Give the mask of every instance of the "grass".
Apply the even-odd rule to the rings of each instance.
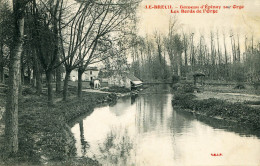
[[[218,92],[221,93],[235,93],[252,94],[259,95],[260,93],[260,89],[256,90],[252,85],[246,84],[245,85],[245,89],[237,89],[233,88],[236,86],[233,84],[221,85],[217,85],[205,84],[207,85],[203,87],[204,91]]]
[[[131,90],[127,88],[123,87],[115,86],[111,86],[113,87],[109,87],[108,89],[103,89],[101,90],[107,92],[120,93],[127,93],[131,92]]]
[[[246,105],[242,103],[232,103],[224,100],[212,98],[199,100],[196,100],[196,97],[191,93],[177,93],[173,96],[175,96],[172,101],[173,106],[178,106],[183,109],[186,110],[192,110],[196,112],[194,113],[205,115],[211,117],[221,117],[221,118],[246,124],[250,125],[255,128],[259,128],[260,126],[260,109],[258,108],[254,108]]]
[[[67,123],[81,115],[87,113],[92,112],[95,106],[102,103],[116,100],[116,96],[112,94],[90,93],[83,92],[82,100],[74,96],[70,96],[69,100],[65,102],[57,99],[54,107],[47,107],[47,98],[45,95],[39,96],[31,94],[20,99],[19,106],[19,151],[15,158],[10,160],[4,156],[4,149],[1,150],[1,155],[5,161],[5,164],[25,163],[30,164],[37,165],[43,162],[54,163],[58,164],[75,165],[85,165],[98,165],[97,162],[87,158],[81,158],[79,161],[74,158],[76,152],[75,145],[75,141]],[[29,90],[26,91],[30,93]]]

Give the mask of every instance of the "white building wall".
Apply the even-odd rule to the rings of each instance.
[[[85,80],[88,81],[89,81],[91,80],[91,76],[93,80],[94,79],[98,78],[99,71],[88,71],[90,70],[84,72],[85,76]]]
[[[98,78],[99,71],[92,71],[92,73],[89,71],[87,71],[83,73],[82,76],[82,80],[85,81],[90,81],[92,76],[93,79]],[[70,75],[70,80],[75,81],[79,80],[78,79],[78,71],[76,70],[72,70],[71,74]],[[63,73],[63,80],[65,77],[65,73]]]

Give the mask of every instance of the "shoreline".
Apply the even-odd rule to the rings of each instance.
[[[243,102],[231,102],[224,99],[216,98],[204,98],[202,99],[198,97],[191,93],[178,93],[178,92],[173,96],[175,96],[172,101],[172,106],[178,110],[178,111],[182,111],[191,113],[197,115],[215,119],[225,121],[242,124],[243,125],[250,126],[255,129],[258,129],[260,126],[260,109],[256,107],[256,108],[253,107],[249,105],[247,105]]]
[[[0,165],[20,164],[28,164],[39,165],[44,164],[51,165],[55,164],[62,165],[66,164],[73,165],[83,164],[86,165],[100,165],[98,162],[86,157],[78,158],[76,156],[75,140],[72,133],[71,134],[69,123],[80,116],[92,113],[94,108],[105,103],[111,103],[116,102],[118,97],[120,96],[113,93],[91,93],[83,92],[81,100],[74,96],[70,97],[66,102],[57,100],[54,107],[48,107],[46,101],[46,96],[29,95],[23,98],[19,104],[19,151],[15,157],[11,159],[9,159],[5,156],[3,146],[1,146],[0,154],[1,158]],[[4,141],[4,135],[0,135],[1,142]]]

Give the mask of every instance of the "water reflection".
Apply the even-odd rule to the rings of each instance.
[[[162,166],[175,165],[255,165],[260,164],[259,152],[260,154],[260,141],[256,136],[243,137],[235,132],[241,133],[240,131],[228,130],[221,125],[216,123],[212,125],[208,122],[198,120],[192,115],[188,115],[177,112],[172,108],[171,102],[172,94],[161,94],[157,91],[140,95],[136,98],[127,97],[118,100],[116,104],[112,106],[105,106],[100,108],[96,108],[93,113],[77,123],[71,129],[75,137],[78,156],[87,156],[97,160],[104,165],[158,165]],[[223,157],[212,157],[210,153],[222,153]]]
[[[260,138],[260,132],[259,128],[251,127],[253,126],[243,125],[230,121],[221,120],[198,115],[194,115],[190,113],[181,111],[179,111],[178,114],[180,114],[186,118],[189,119],[193,119],[195,118],[204,123],[212,127],[217,130],[218,129],[223,129],[227,131],[234,132],[242,136],[250,137],[255,135],[256,136],[259,138]]]
[[[108,133],[106,138],[104,142],[100,144],[99,143],[99,148],[101,156],[99,159],[103,164],[108,165],[127,165],[132,162],[131,158],[133,151],[133,139],[131,138],[130,137],[127,130],[126,129],[122,129],[118,128],[114,130],[113,130],[109,133]]]
[[[82,119],[79,123],[80,132],[80,136],[81,148],[81,152],[84,157],[86,154],[86,152],[89,147],[89,145],[87,141],[85,141],[84,132],[83,120]]]

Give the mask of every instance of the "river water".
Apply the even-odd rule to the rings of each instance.
[[[212,119],[198,117],[180,112],[176,112],[171,103],[172,96],[167,87],[164,91],[160,90],[142,94],[136,97],[127,97],[119,99],[115,105],[108,105],[97,108],[89,115],[79,120],[71,129],[76,141],[77,157],[86,156],[99,161],[103,165],[118,165],[122,166],[126,165],[155,166],[188,165],[260,165],[260,140],[258,135],[253,132],[247,130],[247,128],[223,122],[216,121]],[[211,156],[218,153],[221,156]]]

